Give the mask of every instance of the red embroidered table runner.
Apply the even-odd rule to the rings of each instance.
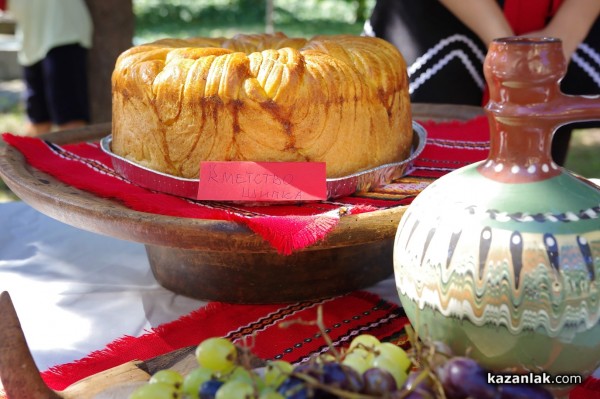
[[[240,305],[214,302],[177,320],[158,327],[139,337],[126,336],[111,343],[105,348],[75,362],[57,366],[41,373],[49,388],[60,390],[86,377],[133,360],[146,360],[188,346],[195,345],[204,339],[215,336],[223,336],[240,343],[249,338],[253,345],[253,353],[264,359],[282,359],[294,363],[301,362],[318,353],[325,351],[328,347],[317,326],[313,324],[317,319],[317,307],[322,306],[323,324],[335,347],[345,347],[357,334],[372,334],[381,340],[408,343],[404,328],[408,322],[403,309],[368,292],[358,291],[350,294],[329,299],[302,302],[283,305]],[[600,380],[591,377],[571,392],[569,399],[600,399]]]
[[[403,327],[408,322],[401,308],[367,292],[358,291],[347,295],[323,300],[317,300],[281,305],[243,305],[214,302],[173,322],[162,325],[139,337],[123,337],[110,344],[103,350],[92,353],[86,358],[45,371],[42,375],[49,387],[60,390],[83,378],[132,360],[146,360],[185,347],[195,345],[207,338],[215,336],[226,337],[234,342],[241,343],[246,339],[253,344],[253,353],[264,359],[281,359],[296,363],[329,348],[314,323],[317,319],[317,307],[322,306],[323,324],[335,346],[345,346],[356,335],[366,333],[374,335],[386,341],[403,337]]]

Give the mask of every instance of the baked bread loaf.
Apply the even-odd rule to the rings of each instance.
[[[200,161],[305,161],[326,162],[327,178],[340,177],[384,164],[403,160],[409,153],[412,140],[412,127],[406,63],[395,47],[382,39],[347,35],[319,36],[310,39],[292,38],[279,34],[238,35],[230,39],[219,38],[165,39],[131,48],[119,56],[112,77],[112,152],[154,170],[186,178],[198,178]]]

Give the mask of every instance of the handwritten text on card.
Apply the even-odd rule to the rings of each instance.
[[[325,200],[327,195],[325,162],[225,162],[207,161],[201,163],[200,180],[198,194],[198,199],[202,200],[259,202],[304,201]]]

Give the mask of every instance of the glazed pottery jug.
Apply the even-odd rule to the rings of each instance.
[[[552,161],[550,151],[552,136],[557,127],[568,122],[600,119],[600,98],[568,96],[560,92],[559,83],[567,70],[560,40],[551,38],[515,38],[495,39],[485,59],[484,71],[490,92],[490,100],[485,109],[490,125],[490,152],[486,160],[464,167],[437,180],[422,192],[409,207],[400,222],[394,243],[394,266],[396,283],[401,302],[416,332],[423,338],[444,341],[458,354],[468,354],[490,369],[523,372],[590,375],[600,363],[600,189],[589,181],[575,176]]]

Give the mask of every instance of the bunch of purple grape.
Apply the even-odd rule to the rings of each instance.
[[[211,338],[201,343],[196,350],[197,368],[184,376],[173,370],[162,370],[153,375],[148,384],[143,385],[130,395],[129,399],[337,399],[411,399],[436,398],[459,399],[469,398],[488,399],[551,399],[552,395],[542,387],[533,385],[505,385],[489,384],[486,371],[475,360],[464,357],[453,357],[441,347],[436,351],[429,351],[430,356],[423,367],[416,368],[406,351],[392,343],[381,342],[374,336],[363,334],[354,338],[348,348],[341,353],[333,349],[328,353],[296,366],[282,360],[270,361],[260,372],[244,364],[234,344],[222,338]]]
[[[409,399],[432,399],[436,398],[459,399],[473,398],[478,399],[552,399],[553,397],[548,390],[538,385],[512,384],[492,384],[487,381],[487,371],[472,359],[464,357],[455,357],[450,359],[433,374],[423,370],[417,370],[410,372],[402,386],[398,387],[391,374],[382,369],[374,368],[368,369],[362,376],[350,367],[334,362],[322,364],[313,364],[298,366],[291,375],[280,386],[278,391],[285,399],[310,399],[364,398]]]
[[[449,359],[435,371],[437,376],[444,389],[444,392],[447,399],[477,398],[486,399],[552,399],[553,395],[541,385],[527,384],[493,384],[488,381],[488,371],[474,360],[466,357],[454,357]]]

